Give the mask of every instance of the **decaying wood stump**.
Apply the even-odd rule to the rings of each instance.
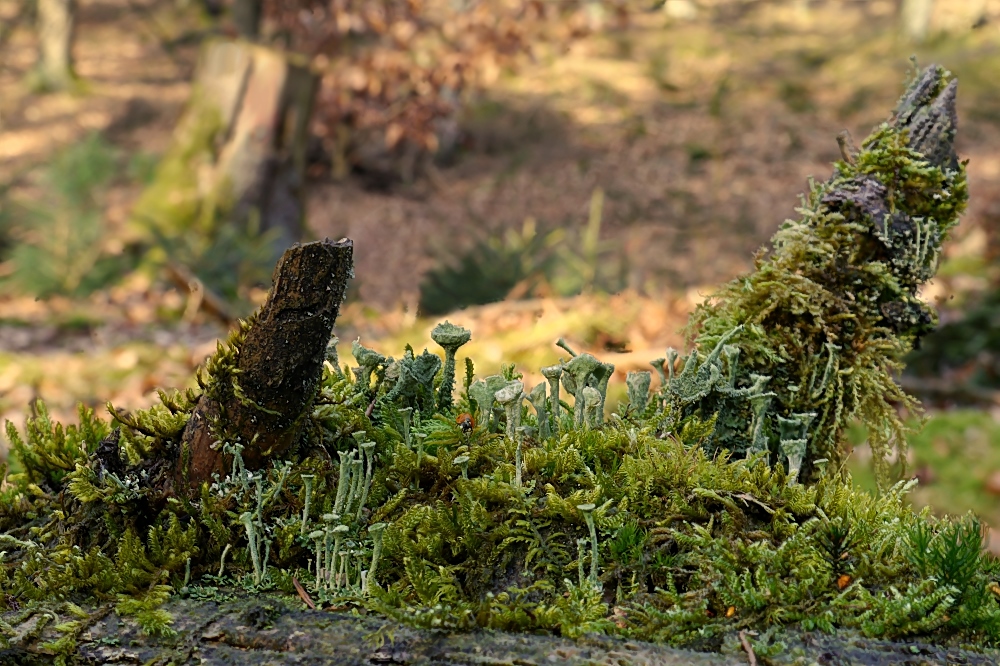
[[[288,54],[244,41],[220,40],[207,43],[199,59],[190,101],[174,133],[173,141],[150,186],[146,189],[133,211],[133,221],[142,228],[152,227],[167,238],[189,230],[209,233],[219,221],[241,225],[256,224],[260,231],[276,230],[281,248],[300,240],[303,227],[305,166],[309,119],[318,79],[307,66],[294,62]]]
[[[266,302],[252,321],[239,350],[237,373],[230,386],[219,387],[217,399],[208,394],[202,396],[184,431],[182,449],[188,452],[178,458],[174,478],[196,488],[216,472],[223,476],[228,464],[222,451],[218,450],[210,425],[218,417],[225,419],[227,430],[239,437],[245,447],[241,455],[248,469],[259,469],[269,456],[282,453],[293,443],[319,384],[326,350],[349,280],[353,275],[353,242],[346,239],[334,243],[328,239],[294,246],[285,252],[274,271],[273,284]]]

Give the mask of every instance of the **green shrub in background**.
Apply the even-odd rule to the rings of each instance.
[[[79,298],[114,283],[138,264],[135,257],[140,256],[147,267],[158,270],[166,260],[190,267],[195,276],[209,289],[231,304],[235,313],[243,315],[250,313],[249,287],[267,284],[279,252],[274,233],[258,233],[253,218],[244,230],[222,223],[211,233],[189,233],[171,238],[154,232],[153,237],[133,246],[128,254],[120,251],[124,244],[113,237],[117,230],[109,228],[104,209],[107,190],[117,181],[149,184],[159,159],[153,154],[141,152],[125,157],[96,132],[56,155],[39,178],[44,195],[31,204],[9,195],[0,197],[0,259],[10,262],[8,282],[17,292],[41,298],[57,294]]]
[[[518,284],[536,286],[550,268],[552,261],[548,253],[552,236],[538,234],[533,220],[528,219],[520,231],[510,230],[502,237],[492,237],[479,242],[473,249],[460,256],[457,261],[443,261],[441,265],[426,274],[420,288],[419,311],[425,315],[439,315],[473,305],[502,301]]]
[[[560,296],[568,296],[595,291],[613,293],[624,287],[621,257],[617,257],[613,243],[600,240],[603,212],[604,192],[598,188],[592,195],[588,220],[581,228],[558,228],[542,233],[533,218],[527,218],[520,231],[510,229],[502,236],[494,236],[481,241],[457,260],[442,257],[440,266],[428,272],[421,285],[419,308],[422,314],[431,316],[445,314],[465,307],[500,301],[512,294],[521,297],[533,295],[540,291]]]
[[[126,259],[108,252],[109,234],[103,208],[107,188],[120,173],[119,155],[100,135],[93,133],[80,142],[56,155],[41,177],[41,185],[45,194],[38,203],[30,204],[8,198],[3,202],[5,217],[4,226],[8,228],[12,242],[5,252],[14,269],[9,279],[16,289],[26,294],[41,297],[57,294],[81,296],[108,285],[122,274]]]

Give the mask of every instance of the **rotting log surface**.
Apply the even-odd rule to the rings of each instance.
[[[212,447],[215,442],[209,424],[218,417],[225,418],[229,430],[239,436],[244,444],[243,459],[248,469],[259,469],[269,456],[280,454],[293,443],[318,387],[325,353],[349,280],[353,275],[353,242],[346,239],[334,243],[328,239],[294,246],[285,252],[275,268],[272,287],[267,299],[247,331],[239,351],[237,381],[240,391],[226,391],[222,403],[206,394],[202,396],[183,433],[183,443],[190,451],[186,470],[188,482],[193,488],[210,479],[213,472],[224,473],[226,464],[222,452]],[[179,459],[176,478],[184,476],[184,456]]]
[[[365,666],[382,664],[459,666],[606,665],[653,666],[736,666],[750,663],[746,653],[699,653],[640,642],[591,636],[576,641],[549,636],[494,632],[454,633],[416,630],[378,617],[360,617],[345,613],[301,610],[298,601],[271,597],[252,597],[223,603],[190,599],[173,599],[164,608],[174,614],[176,635],[165,639],[143,636],[134,622],[108,613],[85,631],[78,643],[75,664],[139,664],[275,666],[279,664]],[[788,647],[780,654],[757,663],[883,666],[957,664],[981,665],[998,663],[996,656],[920,643],[897,643],[865,639],[847,639],[815,632],[781,637]],[[0,650],[0,666],[33,666],[52,663],[54,657],[41,643],[58,637],[52,622],[35,641],[22,648]],[[30,620],[17,631],[29,631],[36,620]]]

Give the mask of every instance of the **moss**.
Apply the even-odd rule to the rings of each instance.
[[[133,209],[132,218],[139,232],[151,230],[170,238],[188,231],[210,232],[214,230],[214,206],[218,204],[211,196],[206,203],[200,184],[204,169],[213,163],[217,136],[223,128],[218,111],[206,107],[203,95],[196,91],[192,96],[191,109],[200,109],[200,113],[189,112],[170,150],[162,159],[150,184],[144,191]]]
[[[364,609],[425,628],[549,632],[565,636],[604,633],[702,649],[723,649],[742,629],[759,629],[761,654],[780,650],[782,631],[825,631],[894,639],[917,635],[942,643],[1000,643],[1000,564],[982,552],[976,519],[940,520],[907,508],[908,482],[873,495],[860,490],[833,464],[821,475],[816,454],[839,455],[845,421],[855,415],[889,433],[902,431],[886,400],[900,395],[888,372],[925,323],[897,315],[913,304],[913,289],[933,271],[931,254],[964,200],[961,172],[930,166],[906,145],[904,134],[888,125],[878,129],[851,164],[841,163],[831,185],[814,187],[799,222],[786,224],[754,274],[722,291],[694,320],[696,346],[679,368],[670,353],[663,387],[644,396],[645,382],[633,382],[628,403],[607,419],[555,399],[558,387],[600,406],[613,368],[585,354],[545,373],[552,385],[531,391],[531,410],[514,365],[478,381],[467,363],[466,394],[447,399],[454,371],[435,354],[407,349],[399,360],[354,345],[360,368],[344,373],[328,362],[298,443],[255,472],[242,465],[243,442],[230,435],[223,415],[211,427],[233,466],[190,497],[176,494],[166,468],[179,454],[183,425],[202,393],[222,402],[242,395],[236,361],[252,319],[236,330],[201,372],[198,390],[161,395],[161,406],[131,414],[114,412],[113,433],[82,411],[80,427],[61,429],[40,411],[14,448],[24,471],[9,475],[0,494],[0,598],[8,625],[50,615],[54,604],[98,603],[135,618],[147,633],[170,633],[171,622],[161,605],[171,595],[226,597],[240,590],[292,593],[300,583],[318,605]],[[842,183],[870,176],[892,190],[891,205],[920,218],[921,243],[897,228],[898,245],[875,237],[876,220],[823,202]],[[850,277],[854,302],[825,277],[832,267]],[[67,654],[85,622],[81,617],[55,649]]]
[[[917,296],[917,288],[935,274],[941,247],[968,200],[965,171],[950,146],[955,132],[954,89],[945,70],[932,66],[914,79],[891,121],[878,127],[855,154],[846,153],[829,182],[812,185],[799,210],[801,219],[786,222],[774,237],[770,254],[757,257],[756,271],[725,286],[696,312],[688,328],[697,353],[689,358],[675,386],[690,397],[682,407],[682,413],[719,414],[720,427],[709,441],[709,450],[742,452],[762,448],[775,455],[782,450],[782,424],[810,419],[802,475],[816,477],[812,462],[818,459],[841,462],[844,429],[856,419],[869,427],[871,444],[880,478],[886,480],[886,458],[895,449],[905,454],[907,430],[897,413],[898,404],[916,413],[918,406],[892,381],[906,353],[936,323],[936,315]],[[750,420],[761,426],[751,432],[744,425]]]

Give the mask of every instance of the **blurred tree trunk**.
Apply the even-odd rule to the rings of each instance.
[[[36,73],[39,88],[50,90],[56,90],[68,88],[74,78],[72,55],[72,48],[76,9],[76,0],[37,0],[37,32],[39,48],[39,56]]]
[[[207,43],[199,59],[190,101],[175,131],[172,144],[158,168],[155,178],[142,194],[133,211],[133,222],[166,238],[175,238],[191,232],[212,236],[222,224],[236,224],[253,231],[274,232],[281,248],[300,240],[303,232],[305,167],[309,120],[318,77],[304,64],[295,63],[288,54],[244,41],[223,40]]]
[[[233,5],[232,14],[233,21],[240,37],[252,41],[258,39],[262,12],[263,0],[235,0]]]
[[[930,25],[934,7],[934,0],[902,0],[900,11],[901,29],[906,38],[914,42],[921,42],[926,38]]]

